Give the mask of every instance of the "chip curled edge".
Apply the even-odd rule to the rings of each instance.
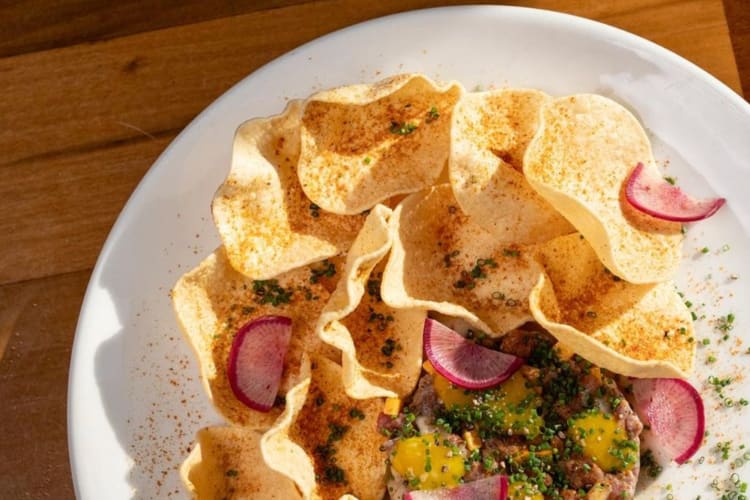
[[[558,236],[571,233],[575,231],[568,221],[528,184],[522,172],[524,152],[539,127],[541,106],[553,98],[543,92],[531,89],[498,89],[493,91],[466,93],[454,108],[449,166],[450,180],[457,202],[473,221],[495,235],[499,242],[522,244],[541,243]]]
[[[319,353],[337,359],[339,354],[315,335],[314,325],[329,296],[328,283],[322,279],[311,281],[320,265],[304,266],[280,275],[271,280],[253,280],[236,271],[230,264],[222,246],[192,270],[181,277],[171,292],[173,305],[179,324],[197,359],[204,388],[214,406],[229,422],[253,429],[269,429],[281,412],[279,402],[268,413],[250,409],[238,400],[231,389],[227,373],[229,353],[235,333],[243,324],[265,315],[279,315],[292,318],[292,334],[286,355],[279,391],[281,397],[295,383],[303,354],[308,352]]]
[[[456,81],[440,86],[423,75],[407,74],[389,78],[373,84],[352,85],[319,92],[306,101],[302,118],[301,137],[301,152],[298,167],[299,180],[306,195],[321,208],[337,214],[357,214],[394,195],[414,192],[434,184],[447,164],[450,145],[451,116],[454,106],[465,90]]]
[[[261,437],[261,450],[266,464],[271,468],[291,478],[296,484],[304,499],[335,498],[369,500],[381,500],[385,494],[386,480],[386,464],[379,449],[385,439],[377,430],[377,419],[384,401],[379,398],[360,400],[350,399],[344,392],[341,366],[326,358],[311,356],[304,366],[308,375],[287,393],[286,408],[275,425]]]
[[[420,375],[422,358],[422,329],[426,313],[425,309],[394,309],[383,303],[380,294],[380,286],[385,257],[391,246],[391,235],[389,231],[389,221],[392,211],[381,205],[375,205],[347,255],[346,266],[336,288],[321,314],[316,330],[322,340],[341,350],[342,354],[343,382],[347,394],[352,398],[363,399],[374,397],[403,397],[412,392]]]
[[[322,210],[304,195],[297,176],[297,166],[300,148],[300,122],[302,111],[302,100],[291,100],[282,114],[268,118],[253,119],[242,124],[235,134],[230,172],[215,194],[212,204],[213,218],[232,266],[247,276],[257,279],[268,279],[288,270],[338,254],[348,248],[365,219],[361,216],[340,216]]]
[[[671,281],[654,284],[631,284],[614,275],[604,267],[587,241],[577,234],[559,237],[536,248],[536,257],[546,270],[530,294],[530,307],[535,320],[569,349],[596,365],[622,375],[643,378],[676,377],[685,379],[692,369],[696,350],[695,334],[691,314]]]
[[[395,308],[422,308],[462,319],[491,336],[500,336],[532,319],[528,306],[528,296],[543,269],[530,255],[524,246],[498,243],[494,235],[475,224],[458,206],[449,185],[441,185],[407,196],[395,210],[390,223],[393,238],[392,249],[383,275],[381,294],[385,303]]]
[[[629,175],[639,162],[651,169],[656,169],[649,141],[642,126],[630,112],[618,103],[599,95],[579,94],[556,99],[542,106],[540,129],[527,148],[524,159],[524,173],[529,183],[587,239],[602,262],[616,275],[632,283],[655,283],[670,279],[675,275],[681,259],[682,234],[681,224],[657,219],[642,213],[630,206],[624,195],[624,186]]]
[[[232,426],[233,427],[209,427],[199,430],[197,434],[197,442],[180,469],[180,475],[184,485],[195,500],[219,500],[225,498],[250,498],[260,500],[288,500],[301,499],[292,480],[266,466],[263,460],[260,448],[261,432],[255,430]]]

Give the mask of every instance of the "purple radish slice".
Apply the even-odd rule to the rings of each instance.
[[[705,425],[704,405],[701,397],[697,390],[685,380],[672,378],[660,378],[656,379],[631,379],[635,410],[645,424],[650,427],[650,438],[659,448],[656,452],[680,464],[684,463],[698,450],[704,437]]]
[[[639,162],[631,174],[627,181],[625,190],[626,198],[631,205],[638,210],[657,218],[670,221],[687,222],[701,220],[709,217],[718,211],[725,202],[725,198],[715,198],[697,199],[686,194],[680,188],[669,183],[651,169],[646,169],[643,164]]]
[[[230,386],[237,399],[250,408],[263,412],[269,411],[273,406],[278,392],[284,365],[284,360],[292,334],[292,322],[290,318],[280,316],[268,315],[250,321],[242,326],[237,332],[230,350],[227,370]]]
[[[456,332],[435,320],[429,318],[425,320],[423,331],[423,342],[426,355],[436,371],[455,385],[467,389],[485,389],[496,385],[506,380],[524,363],[524,359],[481,346],[468,340]]]
[[[496,475],[487,478],[462,484],[456,487],[450,488],[444,488],[429,490],[417,490],[409,492],[404,496],[404,500],[506,500],[508,495],[508,477],[504,475]]]

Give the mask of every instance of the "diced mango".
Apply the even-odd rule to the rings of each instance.
[[[398,440],[394,448],[391,458],[391,465],[395,471],[409,481],[414,488],[421,489],[433,489],[443,487],[449,487],[458,485],[464,473],[464,457],[456,450],[443,444],[438,434],[431,434]]]
[[[513,482],[509,485],[507,498],[510,500],[544,500],[544,497],[533,484],[518,481],[520,482]]]
[[[383,414],[391,416],[398,416],[401,410],[402,406],[402,400],[399,398],[387,398],[384,403]]]
[[[629,470],[637,462],[639,450],[637,442],[629,440],[625,429],[610,415],[606,415],[599,411],[589,411],[575,418],[568,429],[568,435],[576,441],[582,448],[582,454],[593,461],[606,472]]]

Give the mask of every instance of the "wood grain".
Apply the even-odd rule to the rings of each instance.
[[[723,0],[726,16],[731,21],[728,23],[740,78],[745,97],[750,96],[750,5],[747,0]]]
[[[10,499],[33,498],[73,498],[66,442],[66,382],[74,330],[82,298],[90,273],[84,271],[0,287],[0,339],[7,339],[7,348],[0,364],[0,399],[3,407],[0,411],[3,440],[0,455],[0,497]]]
[[[8,2],[0,5],[0,19],[12,19],[0,33],[0,58],[31,52],[36,52],[81,43],[89,43],[137,33],[236,15],[242,13],[272,9],[287,5],[304,3],[298,0],[261,0],[245,1],[215,0],[208,2],[200,0],[168,0],[156,2],[144,0],[127,0],[116,2],[104,2],[96,0],[69,0],[65,2]]]
[[[13,181],[0,183],[0,213],[6,214],[0,220],[0,234],[5,235],[0,241],[0,284],[17,282],[62,273],[91,269],[106,237],[120,210],[147,169],[174,137],[172,133],[156,138],[145,137],[102,149],[33,159],[21,165],[0,166],[0,177]]]
[[[73,498],[66,443],[65,412],[67,371],[76,319],[90,271],[109,229],[138,181],[168,143],[193,117],[229,87],[261,65],[296,46],[328,32],[375,17],[411,9],[470,2],[464,1],[390,0],[371,2],[360,0],[182,0],[126,0],[114,3],[94,0],[0,2],[0,156],[0,376],[0,429],[4,438],[0,451],[0,498]],[[625,0],[616,3],[597,0],[515,0],[511,4],[556,10],[591,18],[631,31],[666,47],[696,63],[737,91],[750,86],[750,11],[746,0]]]

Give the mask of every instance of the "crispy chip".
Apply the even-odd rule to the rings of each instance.
[[[219,500],[228,498],[254,500],[291,500],[301,498],[293,482],[289,478],[266,466],[261,455],[260,446],[261,432],[238,427],[210,427],[198,431],[195,447],[181,467],[180,472],[184,484],[196,500]]]
[[[641,378],[654,377],[684,377],[692,368],[695,351],[693,322],[689,311],[671,282],[652,284],[631,284],[615,276],[602,265],[590,245],[578,233],[555,239],[539,247],[537,256],[547,272],[531,292],[530,305],[535,320],[567,347],[594,364],[619,374]]]
[[[396,417],[422,374],[422,331],[427,312],[463,334],[472,328],[496,338],[533,320],[559,340],[560,348],[620,375],[639,377],[684,377],[692,369],[696,348],[691,314],[671,281],[681,258],[681,224],[656,219],[632,208],[624,197],[624,182],[638,162],[657,172],[649,141],[641,125],[623,106],[598,95],[575,95],[555,99],[537,90],[507,89],[467,94],[459,83],[440,85],[421,75],[403,74],[372,84],[347,86],[320,92],[304,101],[292,101],[281,115],[244,122],[235,136],[231,171],[213,199],[212,212],[224,245],[177,282],[171,294],[179,322],[198,359],[208,397],[232,426],[201,429],[197,443],[180,470],[185,485],[196,498],[282,498],[371,500],[385,497],[389,469],[377,420],[383,410]],[[239,327],[264,315],[282,315],[292,319],[292,335],[275,406],[267,413],[249,409],[234,396],[227,377],[228,352]]]
[[[287,393],[286,409],[279,420],[262,438],[261,448],[267,465],[294,480],[305,499],[348,497],[348,493],[362,500],[381,499],[385,494],[386,472],[385,458],[379,449],[385,438],[377,431],[377,419],[383,404],[382,399],[354,400],[345,395],[342,380],[342,370],[339,365],[325,358],[313,357],[309,367],[309,376]]]
[[[329,296],[324,280],[311,283],[314,270],[327,268],[320,265],[304,266],[267,281],[252,280],[234,270],[230,265],[223,248],[219,248],[196,268],[183,276],[173,288],[172,297],[178,320],[198,359],[205,389],[217,409],[231,422],[257,429],[268,429],[281,412],[276,407],[266,414],[249,408],[234,397],[227,376],[228,356],[235,333],[240,326],[253,319],[266,315],[281,315],[292,318],[293,329],[279,391],[281,396],[294,384],[304,352],[319,352],[336,359],[337,355],[332,348],[318,339],[314,332],[314,325]]]
[[[231,169],[228,176],[215,195],[212,205],[214,220],[232,266],[246,275],[256,279],[268,279],[288,270],[335,255],[347,249],[365,219],[360,216],[346,217],[325,212],[306,197],[299,183],[296,170],[300,147],[299,131],[302,106],[301,101],[291,101],[283,113],[275,117],[251,120],[240,126],[235,136]]]
[[[552,98],[539,90],[503,89],[492,91],[465,94],[454,109],[450,163],[450,180],[457,202],[474,222],[494,234],[499,243],[529,244],[542,242],[574,231],[573,227],[528,184],[522,172],[524,154],[527,146],[538,128],[540,107]]]
[[[408,196],[396,209],[392,218],[393,247],[384,273],[381,291],[383,300],[394,308],[422,308],[461,318],[490,335],[499,336],[531,319],[527,298],[542,271],[538,263],[528,257],[523,248],[515,245],[498,244],[493,235],[472,222],[459,208],[448,185],[442,185]]]
[[[542,107],[542,122],[540,130],[529,146],[524,159],[524,172],[529,183],[585,236],[602,262],[616,275],[632,283],[653,283],[668,280],[675,274],[681,258],[681,227],[679,223],[664,221],[645,215],[630,207],[623,194],[624,184],[632,169],[641,161],[648,168],[655,168],[649,141],[641,125],[629,111],[613,101],[598,95],[575,95],[557,99]]]
[[[351,313],[330,325],[329,337],[337,336],[346,342],[347,334],[351,341],[351,354],[342,347],[342,361],[347,392],[351,397],[359,398],[378,397],[404,397],[413,391],[421,373],[422,355],[422,330],[427,313],[425,309],[409,308],[392,308],[382,301],[379,288],[386,261],[381,261],[374,269],[366,283],[367,293],[363,294],[360,283],[352,286],[357,289],[352,295],[360,295],[360,300]]]
[[[318,335],[325,341],[342,351],[343,382],[347,394],[352,398],[388,397],[405,396],[414,389],[421,370],[422,346],[422,327],[427,312],[421,309],[394,309],[383,303],[380,294],[380,285],[384,264],[382,260],[390,249],[391,239],[388,224],[391,210],[378,204],[372,211],[360,233],[349,251],[344,275],[323,311],[317,326]]]
[[[464,90],[457,82],[440,86],[421,75],[401,75],[370,85],[354,85],[321,92],[310,97],[305,106],[301,131],[301,152],[298,168],[299,179],[306,195],[323,209],[339,214],[357,214],[394,195],[414,192],[432,185],[443,171],[448,159],[452,109]]]

